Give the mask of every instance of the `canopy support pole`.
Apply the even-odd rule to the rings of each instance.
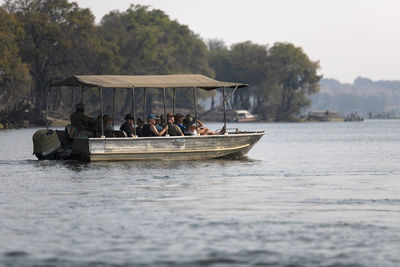
[[[176,99],[176,88],[173,88],[173,113],[175,116],[175,111],[176,101],[175,103]]]
[[[81,87],[81,103],[83,103],[84,91],[83,86],[79,86]]]
[[[164,86],[163,91],[163,98],[164,114],[165,126],[169,125],[168,124],[168,123],[166,115],[166,89]],[[169,136],[169,133],[167,128],[166,136]]]
[[[113,98],[112,113],[112,124],[114,128],[115,123],[114,125],[115,121],[115,102],[116,88],[113,88]]]
[[[193,87],[194,104],[195,112],[195,119],[197,134],[199,134],[198,124],[197,111],[197,102],[196,87]]]
[[[144,100],[143,105],[143,122],[147,121],[146,120],[146,88],[144,88],[144,95],[143,100],[144,98],[143,102]]]
[[[101,128],[101,138],[105,138],[104,134],[104,130],[103,113],[104,113],[103,108],[103,87],[100,86],[99,88],[100,94],[100,100],[101,116],[100,120]]]
[[[226,132],[226,104],[225,91],[225,87],[223,87],[223,102],[224,118],[224,128]]]
[[[47,131],[49,129],[48,114],[49,109],[50,95],[50,88],[47,88],[47,94],[46,109],[45,117],[46,123],[46,127]]]
[[[136,87],[132,86],[131,94],[132,98],[132,111],[134,120],[133,121],[133,128],[134,128],[133,130],[135,136],[136,134],[136,102],[135,95],[134,90],[135,92],[135,88]]]

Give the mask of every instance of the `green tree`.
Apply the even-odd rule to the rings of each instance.
[[[209,51],[209,59],[210,65],[216,73],[216,78],[220,80],[232,81],[252,84],[251,87],[243,89],[237,90],[233,97],[231,105],[233,109],[250,109],[251,103],[250,99],[253,95],[253,101],[256,97],[258,102],[262,101],[260,92],[264,92],[265,81],[267,80],[268,68],[268,50],[267,46],[255,44],[249,41],[241,43],[235,44],[229,49],[220,41],[216,40],[212,40],[208,42]]]
[[[118,69],[119,74],[134,75],[190,73],[198,73],[208,75],[212,75],[212,70],[208,65],[207,52],[207,48],[204,42],[185,25],[181,25],[176,21],[171,20],[163,11],[155,9],[151,10],[146,6],[136,5],[132,5],[126,12],[111,12],[104,16],[99,27],[99,34],[104,37],[105,41],[111,44],[115,45],[115,57],[118,57],[121,63]],[[151,111],[152,107],[151,102],[157,98],[161,90],[147,90],[147,110]],[[177,94],[177,102],[185,106],[193,105],[192,100],[188,101],[182,101],[181,97],[186,98],[187,95]],[[142,90],[138,90],[138,103],[143,99]],[[208,95],[203,90],[198,92],[200,97]]]
[[[58,79],[69,75],[73,73],[87,72],[89,66],[95,63],[89,59],[92,59],[93,49],[96,45],[95,38],[95,34],[94,17],[89,9],[82,9],[74,2],[69,4],[68,0],[7,0],[5,5],[10,12],[14,14],[23,25],[25,34],[20,43],[20,52],[22,59],[30,65],[29,71],[33,80],[32,94],[35,105],[40,108],[44,108],[46,101],[46,91],[50,82],[54,79]]]
[[[255,44],[249,41],[232,45],[229,50],[221,41],[213,40],[209,42],[209,59],[210,65],[216,73],[216,77],[221,80],[228,80],[251,84],[249,89],[238,90],[233,97],[232,106],[233,109],[251,109],[263,119],[290,120],[294,120],[302,108],[310,104],[309,95],[316,93],[319,89],[319,81],[321,77],[316,74],[320,63],[311,61],[301,49],[291,44],[283,43],[278,43],[269,49],[266,45]]]
[[[0,95],[4,100],[6,110],[13,108],[17,101],[17,98],[21,98],[26,99],[29,94],[30,78],[28,71],[28,66],[22,60],[19,55],[19,51],[17,41],[19,39],[24,35],[24,31],[13,15],[8,13],[5,9],[0,7],[0,41],[1,39],[0,45]]]
[[[250,109],[250,97],[260,90],[262,85],[267,78],[268,62],[267,58],[268,56],[268,47],[264,45],[255,44],[249,41],[237,44],[236,44],[231,47],[230,65],[232,69],[230,75],[229,80],[245,83],[249,83],[253,86],[248,89],[238,90],[233,97],[233,107],[236,109]]]
[[[276,82],[279,86],[280,98],[280,103],[276,120],[281,121],[295,120],[301,109],[311,104],[310,101],[306,96],[319,92],[319,81],[323,76],[317,75],[317,71],[319,68],[319,62],[311,61],[301,48],[289,43],[276,43],[269,51],[269,58],[271,66]]]
[[[163,11],[155,9],[151,10],[146,6],[136,5],[132,5],[126,12],[112,12],[103,17],[99,30],[100,34],[109,42],[117,44],[119,56],[123,59],[123,64],[120,69],[126,74],[162,74],[196,72],[209,75],[212,70],[208,67],[207,56],[207,48],[203,41],[196,35],[185,25],[181,25],[176,21],[171,20]]]

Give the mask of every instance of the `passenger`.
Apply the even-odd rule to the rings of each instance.
[[[158,132],[162,131],[163,127],[164,128],[161,124],[161,120],[159,116],[157,116],[155,122],[155,126]]]
[[[198,135],[196,134],[203,135],[220,135],[225,133],[225,129],[222,130],[217,132],[213,131],[206,127],[204,127],[203,123],[195,118],[190,114],[189,113],[186,117],[187,126],[186,127],[185,131],[185,135]],[[197,121],[197,126],[196,124]]]
[[[193,116],[189,114],[187,114],[185,120],[184,118],[185,127],[184,134],[187,135],[198,135],[197,129],[195,124],[195,120]]]
[[[224,134],[226,130],[225,129],[224,127],[221,131],[211,131],[209,128],[205,127],[204,126],[202,122],[198,120],[197,119],[197,124],[199,129],[200,135],[220,135]]]
[[[94,137],[94,133],[91,131],[89,131],[89,126],[94,123],[94,119],[90,117],[85,114],[84,113],[84,107],[83,103],[79,103],[75,105],[76,111],[72,113],[70,117],[71,121],[71,125],[75,127],[78,133],[78,136],[85,137]]]
[[[180,113],[177,113],[174,118],[175,120],[175,124],[180,127],[182,134],[185,130],[185,127],[183,122],[184,118],[184,115]]]
[[[101,115],[98,116],[96,121],[97,127],[97,132],[101,133],[102,129],[102,125],[103,123],[103,127],[104,131],[114,131],[112,124],[112,118],[107,114],[105,114],[101,119]]]
[[[204,126],[202,122],[198,120],[197,121],[197,125],[199,134],[202,135],[215,135],[216,133],[210,130],[208,129],[210,128],[204,127]]]
[[[104,115],[103,118],[104,127],[104,131],[114,131],[114,128],[112,124],[112,117],[111,117],[108,115]]]
[[[138,137],[142,137],[144,136],[143,133],[143,128],[144,124],[143,120],[139,118],[138,120],[137,118],[137,126],[135,130],[136,130],[136,134]]]
[[[170,114],[167,114],[168,132],[169,135],[172,136],[184,136],[184,135],[179,126],[175,124],[174,123],[174,115],[172,113],[168,113]]]
[[[123,118],[127,121],[121,125],[120,130],[125,132],[126,133],[128,137],[135,137],[135,129],[133,125],[134,119],[132,115],[130,114],[128,114]]]
[[[163,129],[159,132],[159,130],[158,132],[155,126],[156,121],[156,117],[152,114],[151,113],[148,117],[148,122],[143,127],[143,134],[145,137],[156,136],[162,136],[168,129],[168,125]]]
[[[166,121],[163,115],[161,115],[160,118],[160,125],[163,127],[165,127],[166,123]]]

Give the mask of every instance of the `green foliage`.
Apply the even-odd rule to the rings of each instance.
[[[94,18],[89,9],[80,9],[76,3],[70,3],[66,0],[31,0],[29,1],[7,1],[6,5],[9,11],[15,15],[24,28],[25,34],[20,41],[20,54],[24,62],[28,63],[30,67],[30,73],[33,79],[33,95],[36,105],[43,108],[46,100],[46,91],[50,82],[55,79],[69,75],[73,73],[79,73],[87,71],[91,61],[92,49],[95,43],[95,35]]]
[[[253,111],[265,119],[288,120],[295,120],[301,109],[311,104],[307,96],[318,92],[319,88],[319,81],[321,77],[316,74],[319,67],[319,62],[312,62],[302,50],[302,49],[291,44],[283,43],[276,43],[273,47],[269,48],[263,45],[254,44],[250,42],[246,42],[233,45],[230,49],[224,46],[222,42],[215,40],[209,42],[210,56],[210,66],[214,68],[217,78],[223,80],[230,80],[247,83],[251,83],[251,88],[240,90],[233,96],[232,109],[249,109],[252,105]]]
[[[112,12],[104,17],[99,28],[99,35],[103,36],[107,42],[115,44],[117,48],[114,52],[120,57],[121,63],[119,73],[132,75],[151,74],[192,73],[201,73],[209,76],[212,71],[208,66],[207,57],[207,49],[203,41],[184,25],[180,25],[178,22],[170,20],[168,16],[159,10],[148,10],[147,6],[133,5],[125,12]]]
[[[296,47],[292,44],[286,43],[276,43],[270,50],[270,58],[271,66],[275,73],[277,81],[281,86],[281,103],[278,109],[277,120],[281,120],[285,121],[295,119],[295,115],[298,115],[303,107],[310,105],[310,100],[305,96],[313,94],[319,91],[319,81],[322,77],[316,74],[319,67],[319,62],[312,62],[300,47]]]
[[[4,100],[6,110],[12,109],[18,100],[18,98],[24,98],[29,94],[30,78],[27,64],[23,63],[19,54],[19,50],[17,44],[17,40],[21,38],[24,34],[24,31],[13,15],[6,12],[6,10],[0,7],[0,40],[3,40],[0,43],[0,95]]]
[[[302,108],[310,104],[308,96],[319,91],[318,82],[321,77],[316,74],[319,64],[310,60],[301,48],[285,43],[277,43],[272,47],[246,42],[236,44],[228,48],[222,41],[212,40],[208,42],[208,47],[200,37],[192,32],[187,26],[170,19],[163,11],[139,5],[133,5],[124,12],[113,11],[102,18],[100,25],[94,25],[94,17],[89,9],[80,8],[77,3],[66,0],[7,0],[0,12],[0,38],[5,41],[0,44],[1,52],[0,62],[2,95],[10,99],[26,94],[30,76],[32,80],[31,96],[38,110],[45,108],[48,83],[76,74],[117,74],[122,75],[198,73],[225,81],[232,81],[252,84],[250,89],[237,90],[230,102],[231,109],[251,109],[265,119],[293,120]],[[57,109],[74,104],[74,91],[64,92],[56,91],[56,97],[52,98],[52,107]],[[177,107],[186,108],[193,108],[193,94],[191,90],[177,90]],[[129,94],[118,94],[116,98],[119,112],[130,112],[132,100]],[[148,89],[147,94],[147,113],[152,112],[152,101],[158,102],[162,94],[162,90]],[[88,103],[97,101],[97,92],[89,90],[84,98]],[[197,97],[206,98],[215,93],[199,89]],[[143,90],[137,88],[136,102],[141,104],[144,97]],[[167,98],[170,103],[172,90],[167,90]],[[106,95],[108,101],[112,95],[108,91]],[[110,103],[106,103],[106,109],[110,110]]]
[[[114,57],[118,58],[120,68],[110,69],[104,68],[103,73],[114,73],[131,75],[154,74],[199,73],[209,76],[213,74],[208,65],[207,54],[207,48],[203,41],[196,35],[185,25],[181,25],[177,22],[171,20],[162,10],[149,10],[148,6],[132,5],[126,12],[112,12],[104,16],[99,27],[99,35],[104,37],[106,42],[115,46],[114,53]],[[179,92],[177,94],[177,103],[183,106],[193,106],[191,99]],[[149,100],[158,98],[161,94],[161,90],[148,90],[147,96]],[[204,91],[199,91],[199,97],[206,97],[210,94]],[[143,94],[138,93],[138,101],[143,100]],[[146,109],[150,112],[152,108],[150,101]]]

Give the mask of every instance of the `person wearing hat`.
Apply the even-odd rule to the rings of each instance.
[[[156,120],[156,116],[153,115],[153,114],[149,114],[147,120],[147,125],[146,123],[143,127],[143,133],[144,137],[159,136],[161,136],[165,134],[168,129],[168,125],[165,126],[162,131],[157,131],[156,127],[155,126]]]
[[[94,122],[94,120],[90,117],[85,114],[84,113],[84,107],[83,103],[79,103],[75,105],[76,111],[72,113],[70,117],[71,121],[71,125],[75,127],[77,131],[79,136],[94,137],[94,133],[90,131],[88,131],[89,125],[90,124]]]
[[[126,133],[128,137],[135,137],[135,129],[133,124],[134,120],[133,116],[131,114],[127,114],[124,119],[127,121],[121,125],[120,130],[125,132]]]

